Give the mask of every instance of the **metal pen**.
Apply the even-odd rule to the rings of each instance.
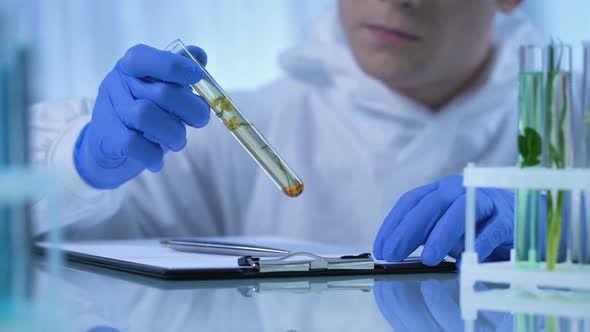
[[[271,257],[284,256],[291,252],[285,250],[274,248],[227,242],[209,241],[185,239],[179,239],[177,240],[162,240],[161,243],[176,251],[210,254],[224,255],[241,256]]]

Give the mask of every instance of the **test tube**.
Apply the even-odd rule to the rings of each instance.
[[[518,139],[518,147],[519,153],[518,166],[522,168],[538,168],[542,165],[543,105],[543,48],[533,45],[522,45],[520,49],[519,102]],[[540,223],[540,190],[521,188],[516,191],[515,200],[515,242],[516,262],[518,267],[533,268],[538,267],[540,251],[539,245]]]
[[[304,186],[302,181],[287,165],[279,156],[272,147],[256,128],[239,110],[235,105],[229,96],[220,86],[200,63],[189,51],[183,42],[179,39],[172,42],[166,49],[171,52],[185,56],[193,60],[200,68],[204,74],[203,79],[197,83],[191,84],[193,92],[205,99],[212,111],[222,122],[231,133],[241,144],[248,152],[253,159],[260,165],[275,184],[289,197],[297,197],[303,192]]]
[[[572,120],[576,118],[572,113],[573,109],[572,96],[572,49],[570,45],[552,42],[545,47],[546,57],[546,81],[545,98],[546,102],[545,109],[544,130],[545,134],[543,142],[545,154],[544,159],[546,167],[552,169],[568,169],[574,166],[573,154],[574,150],[574,133]],[[567,261],[571,262],[572,254],[580,243],[571,231],[578,228],[579,219],[572,219],[571,200],[571,192],[566,190],[550,190],[547,194],[546,207],[547,215],[545,245],[547,269],[551,271],[555,269],[562,240],[562,233],[565,234],[565,245],[567,249]]]

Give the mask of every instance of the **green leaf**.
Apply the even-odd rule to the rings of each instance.
[[[529,151],[531,156],[537,157],[541,155],[542,151],[542,139],[540,135],[537,131],[532,128],[526,128],[525,131],[525,135],[527,138],[527,142],[529,146]]]
[[[540,165],[541,162],[540,159],[530,159],[529,161],[528,159],[529,166],[536,166]]]
[[[518,140],[518,142],[519,152],[522,157],[525,158],[528,156],[528,147],[526,139],[527,138],[523,135],[519,135]]]
[[[536,166],[540,164],[540,158],[542,151],[542,139],[539,133],[533,128],[528,127],[524,129],[524,135],[519,135],[518,140],[519,152],[523,160],[521,166],[526,167]]]
[[[535,158],[531,158],[527,159],[524,159],[521,165],[521,167],[532,167],[540,165],[540,160]]]
[[[537,165],[533,162],[535,161],[528,160],[524,160],[522,163],[521,167],[532,167]]]

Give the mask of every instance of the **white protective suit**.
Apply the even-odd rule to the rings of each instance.
[[[352,56],[336,18],[319,20],[305,40],[280,56],[280,63],[285,72],[283,77],[253,92],[231,94],[239,107],[251,119],[289,165],[305,181],[305,190],[299,198],[287,198],[271,181],[214,116],[206,129],[190,129],[187,148],[179,153],[167,153],[165,169],[159,175],[146,172],[115,191],[99,191],[89,188],[77,175],[72,162],[72,152],[76,138],[92,112],[93,100],[79,100],[40,104],[33,107],[35,154],[37,161],[58,165],[66,170],[65,225],[67,238],[81,239],[214,235],[269,234],[342,244],[364,246],[369,249],[384,218],[399,197],[408,190],[437,180],[447,175],[460,172],[471,161],[481,165],[514,165],[516,161],[518,74],[518,45],[535,42],[538,35],[526,18],[517,13],[509,17],[499,16],[494,37],[496,50],[493,62],[485,76],[472,89],[448,103],[441,111],[435,112],[390,90],[361,71]],[[38,232],[48,228],[40,217]]]

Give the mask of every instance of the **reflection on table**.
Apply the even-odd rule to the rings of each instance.
[[[177,282],[154,279],[126,273],[79,265],[72,265],[65,270],[58,286],[63,294],[62,305],[66,320],[64,331],[118,332],[177,331],[429,331],[462,332],[464,325],[460,311],[458,275],[454,273],[377,276],[373,277],[330,277],[271,279],[185,281]],[[481,312],[475,322],[475,331],[513,331],[513,316],[508,313],[490,312]],[[43,283],[43,276],[38,280]]]

